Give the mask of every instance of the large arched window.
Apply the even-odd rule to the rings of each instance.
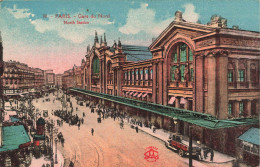
[[[94,74],[99,74],[99,60],[97,56],[95,56],[93,60],[93,69],[92,69]]]
[[[170,81],[181,82],[185,82],[193,81],[193,69],[192,65],[193,61],[193,55],[192,51],[188,46],[188,45],[182,42],[180,42],[175,45],[172,52],[171,51],[170,70]]]

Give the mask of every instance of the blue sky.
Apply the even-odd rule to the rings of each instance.
[[[147,46],[151,44],[152,38],[156,37],[173,21],[175,11],[182,10],[184,19],[191,22],[195,22],[200,20],[202,24],[207,24],[213,14],[217,14],[228,19],[228,27],[232,27],[232,25],[237,25],[242,29],[254,31],[259,31],[259,0],[195,0],[191,1],[179,0],[158,1],[160,0],[144,1],[133,1],[129,0],[125,1],[114,0],[104,1],[88,1],[86,2],[77,0],[71,1],[66,0],[54,2],[50,0],[48,1],[4,1],[0,3],[0,29],[3,41],[4,49],[4,60],[15,60],[26,63],[30,66],[45,69],[53,69],[57,73],[61,73],[65,70],[71,68],[74,64],[79,65],[86,52],[86,48],[88,44],[93,45],[94,31],[97,30],[99,37],[105,32],[107,37],[108,45],[112,45],[113,41],[120,37],[123,44],[131,44]],[[77,18],[78,14],[87,15],[110,14],[110,18],[82,19]],[[90,24],[80,25],[67,25],[63,23],[64,20],[71,21],[88,21]],[[55,18],[55,14],[68,14],[73,17],[69,19],[61,19]],[[43,14],[47,14],[48,18],[43,18]]]

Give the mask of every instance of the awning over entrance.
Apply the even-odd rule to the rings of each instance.
[[[102,99],[120,104],[131,107],[146,111],[163,116],[172,118],[176,118],[179,120],[192,124],[210,129],[215,129],[232,127],[244,125],[252,125],[259,124],[259,120],[258,119],[250,118],[241,118],[229,120],[219,120],[214,117],[214,116],[207,114],[194,111],[167,106],[153,103],[146,103],[148,102],[133,99],[116,96],[111,95],[82,89],[75,88],[71,88],[70,91],[71,92],[80,94],[84,94],[90,96]]]
[[[30,143],[31,141],[23,125],[20,125],[16,126],[9,126],[3,127],[3,141],[4,145],[0,148],[0,152],[5,151],[13,150],[18,149],[20,145],[22,145],[26,143]]]
[[[260,129],[258,128],[251,128],[248,130],[240,136],[239,136],[238,140],[239,139],[246,142],[257,145],[260,145]]]
[[[134,92],[130,92],[129,96],[132,96]]]
[[[181,98],[180,104],[186,104],[187,102],[188,101],[184,98]]]
[[[140,93],[139,93],[137,97],[138,97],[138,98],[142,96],[142,92]]]
[[[132,96],[134,97],[138,95],[138,92],[137,92]]]
[[[142,96],[144,99],[147,95],[147,93],[144,93]]]
[[[171,104],[171,106],[174,102],[176,98],[175,97],[171,97],[168,103],[169,104]]]

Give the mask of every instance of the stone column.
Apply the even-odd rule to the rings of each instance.
[[[117,70],[113,69],[113,77],[112,75],[113,79],[112,77],[113,81],[113,86],[112,95],[115,95],[115,83],[116,71]]]
[[[204,82],[203,78],[204,76],[204,56],[202,55],[197,55],[195,61],[196,65],[194,69],[195,69],[194,75],[195,83],[195,98],[193,98],[194,110],[200,112],[204,112],[204,88],[203,90]]]
[[[233,113],[234,111],[234,117],[237,117],[235,118],[239,117],[239,101],[235,101],[233,102],[234,108]]]
[[[207,105],[208,111],[206,112],[214,116],[216,115],[216,60],[215,55],[211,54],[207,56],[208,64],[208,77],[207,75],[208,81],[208,95],[207,99],[208,107]]]
[[[122,96],[121,83],[122,77],[121,73],[122,69],[118,69],[117,72],[117,96]]]
[[[189,108],[189,101],[190,100],[186,99],[186,103],[184,105],[184,109],[188,110]]]
[[[160,61],[158,64],[158,69],[159,67],[158,72],[160,74],[156,74],[159,75],[158,79],[160,80],[158,82],[159,86],[158,101],[159,104],[162,104],[163,100],[162,102],[163,94],[163,61]]]
[[[250,60],[247,59],[246,72],[246,82],[247,82],[249,87],[251,87],[251,82],[250,69]]]
[[[176,97],[175,100],[175,106],[176,108],[180,108],[180,97]]]
[[[248,100],[246,103],[246,109],[245,107],[246,111],[246,116],[251,116],[251,102],[253,101]]]
[[[163,67],[163,105],[168,105],[168,77],[171,77],[167,75],[168,73],[167,63],[167,59],[165,57]]]
[[[104,61],[103,66],[103,72],[102,70],[103,76],[103,93],[107,93],[106,89],[107,91],[107,81],[106,83],[107,78],[107,74],[106,70],[107,72],[106,65],[106,60],[104,55],[104,58],[103,63]]]
[[[99,81],[100,89],[100,93],[102,93],[102,78],[103,80],[102,71],[102,61],[100,58],[99,63],[100,66],[98,67],[100,68],[99,73]]]
[[[155,63],[153,63],[152,67],[153,73],[153,77],[152,84],[153,82],[152,87],[152,99],[153,103],[157,103],[157,88],[156,83],[157,85],[156,74],[156,68],[157,64]]]
[[[228,82],[227,78],[228,70],[228,57],[225,53],[222,55],[218,55],[217,60],[217,83],[216,88],[217,86],[216,94],[217,92],[216,101],[216,107],[218,119],[227,119],[228,115]],[[210,73],[209,74],[210,76]]]
[[[235,59],[235,79],[234,80],[236,81],[236,85],[238,89],[240,86],[239,82],[240,84],[239,77],[239,66],[238,59]]]

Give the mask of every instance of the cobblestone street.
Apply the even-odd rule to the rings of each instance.
[[[62,153],[65,159],[65,164],[67,167],[70,161],[74,162],[76,167],[95,166],[174,166],[178,167],[187,166],[188,158],[182,158],[176,153],[166,148],[163,142],[141,131],[138,133],[127,124],[122,130],[117,119],[116,121],[110,118],[104,119],[101,124],[97,123],[98,114],[94,113],[91,113],[89,108],[85,106],[80,106],[76,104],[76,100],[72,96],[71,100],[74,108],[78,107],[78,111],[74,111],[73,114],[77,114],[81,119],[84,111],[86,115],[84,118],[84,124],[79,127],[74,125],[69,126],[64,120],[63,126],[59,127],[59,132],[62,132],[65,139],[64,148],[58,143],[58,148]],[[47,98],[51,98],[49,102],[42,102],[44,98],[39,99],[37,103],[33,101],[34,104],[40,111],[45,110],[49,110],[49,117],[55,120],[59,118],[50,114],[52,110],[61,109],[61,102],[57,100],[53,103],[54,96],[52,94]],[[148,162],[144,157],[145,149],[150,146],[158,148],[159,158],[156,162]],[[94,136],[91,135],[91,128],[94,128]],[[215,164],[210,164],[210,166],[218,166]],[[199,163],[199,167],[204,164]],[[230,163],[225,165],[230,166]],[[204,166],[208,166],[208,163]],[[219,166],[223,166],[223,164]]]

